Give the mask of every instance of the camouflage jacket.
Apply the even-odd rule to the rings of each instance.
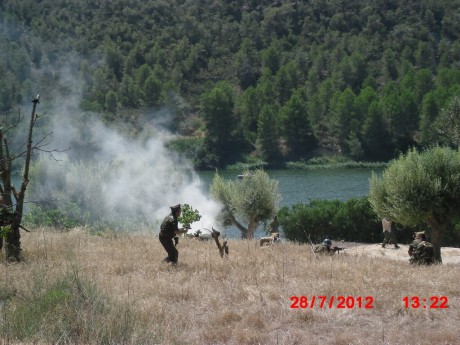
[[[171,214],[169,214],[169,215],[165,217],[161,225],[160,230],[160,235],[161,237],[170,238],[172,239],[176,236],[175,231],[178,231],[178,219],[176,218]]]
[[[409,252],[410,256],[409,262],[412,264],[424,264],[428,265],[434,263],[434,251],[433,246],[430,242],[421,240],[422,239],[415,239],[409,247]]]
[[[329,255],[334,255],[334,251],[333,249],[322,244],[315,246],[314,251],[314,252],[318,254]]]

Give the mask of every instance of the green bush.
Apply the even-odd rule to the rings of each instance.
[[[191,137],[182,137],[169,141],[166,146],[171,150],[179,153],[189,158],[194,159],[197,155],[198,150],[199,150],[203,140],[201,138]]]
[[[337,162],[323,160],[319,159],[312,163],[310,159],[308,162],[287,162],[285,165],[286,169],[301,170],[314,170],[335,169],[339,169],[348,168],[352,169],[359,168],[383,168],[387,166],[387,163],[381,162],[357,162],[353,161]]]
[[[77,214],[80,212],[68,212],[64,213],[57,209],[46,209],[39,206],[34,205],[30,207],[30,208],[28,213],[24,216],[24,220],[26,224],[34,226],[44,226],[49,227],[64,228],[68,229],[73,228],[79,226],[84,226],[87,224],[88,216],[85,217],[84,215],[80,217],[71,216],[71,214]],[[78,205],[70,205],[71,207],[78,208]]]
[[[239,162],[226,166],[225,170],[239,170],[237,171],[251,170],[262,169],[268,167],[268,163],[259,159],[248,157],[247,157],[244,162]]]
[[[300,242],[307,242],[310,234],[312,241],[318,242],[328,234],[330,234],[332,230],[330,221],[338,210],[341,201],[314,200],[309,204],[299,204],[293,205],[291,209],[284,207],[279,211],[279,220],[287,239]]]
[[[13,213],[10,208],[6,207],[0,207],[0,240],[7,237],[8,234],[11,230],[11,225],[13,217]]]
[[[310,235],[313,242],[319,243],[325,238],[329,238],[336,241],[340,240],[369,243],[377,243],[383,240],[381,221],[372,209],[367,197],[351,199],[347,201],[332,200],[314,200],[307,204],[297,204],[289,208],[284,206],[279,213],[279,220],[287,239],[304,243],[308,241],[308,235]],[[413,229],[397,226],[398,231],[397,235],[399,242],[410,242]]]

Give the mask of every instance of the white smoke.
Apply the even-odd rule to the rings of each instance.
[[[53,136],[49,148],[62,149],[70,148],[70,150],[53,154],[57,161],[44,155],[35,163],[40,176],[39,186],[33,187],[30,197],[35,200],[43,198],[61,207],[68,207],[72,203],[83,205],[90,218],[98,218],[115,222],[124,219],[141,219],[150,225],[152,231],[158,232],[160,222],[170,211],[169,207],[176,204],[188,204],[201,213],[202,219],[192,225],[192,231],[202,228],[210,228],[215,225],[220,206],[208,197],[206,187],[194,170],[190,162],[165,148],[165,141],[171,134],[155,125],[156,113],[150,115],[150,120],[143,124],[144,131],[134,138],[123,134],[118,130],[107,126],[94,114],[85,113],[78,109],[78,96],[74,93],[74,97],[60,102],[60,105],[47,114],[52,117]],[[40,108],[46,108],[46,99],[41,98]]]

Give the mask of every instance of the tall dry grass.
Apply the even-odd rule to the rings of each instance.
[[[3,260],[0,269],[0,335],[4,344],[24,343],[201,344],[460,344],[460,315],[459,266],[450,264],[428,267],[411,267],[408,263],[384,258],[379,260],[365,255],[342,255],[315,259],[308,246],[289,243],[263,248],[255,241],[229,240],[230,257],[221,259],[214,243],[182,238],[179,244],[179,265],[175,267],[162,263],[165,253],[155,236],[135,234],[109,234],[93,237],[80,228],[64,234],[39,230],[23,235],[24,263],[6,264]],[[292,295],[359,296],[374,297],[373,309],[340,309],[334,308],[290,309]],[[423,297],[446,295],[449,299],[449,309],[405,309],[401,298],[413,295]]]

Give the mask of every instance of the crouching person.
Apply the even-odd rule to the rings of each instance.
[[[314,253],[326,255],[334,255],[335,252],[332,247],[332,241],[328,239],[326,239],[321,243],[323,244],[317,245],[314,249]]]
[[[425,232],[414,232],[414,241],[410,244],[409,248],[408,253],[410,257],[409,262],[415,265],[430,265],[434,263],[434,249],[432,244],[426,240]]]
[[[323,244],[317,245],[314,249],[314,253],[317,254],[329,255],[331,256],[335,254],[335,252],[341,252],[339,251],[346,249],[336,246],[332,247],[332,241],[328,239],[326,239],[321,243]]]
[[[264,237],[260,238],[260,246],[264,246],[265,245],[269,246],[273,244],[273,243],[277,243],[281,241],[280,240],[279,233],[274,233],[269,237]]]

